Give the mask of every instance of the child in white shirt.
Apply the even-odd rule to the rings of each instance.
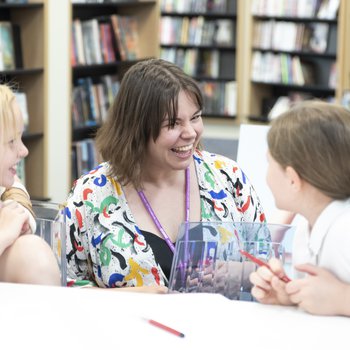
[[[259,302],[271,304],[298,305],[307,311],[318,314],[350,314],[350,254],[350,112],[342,107],[322,102],[308,101],[299,104],[279,117],[274,121],[268,134],[268,158],[269,162],[267,181],[275,199],[276,206],[281,209],[300,214],[306,218],[304,227],[298,229],[295,235],[293,246],[293,264],[297,272],[294,280],[287,284],[279,279],[285,274],[280,261],[274,259],[269,262],[270,269],[262,267],[250,275],[253,286],[252,293]],[[326,295],[322,290],[329,290]],[[330,280],[334,285],[329,285]]]

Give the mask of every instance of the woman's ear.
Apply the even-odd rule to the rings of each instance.
[[[286,174],[291,186],[292,190],[296,191],[297,193],[301,188],[302,184],[302,180],[298,173],[297,173],[293,167],[289,166],[287,166],[286,169]]]

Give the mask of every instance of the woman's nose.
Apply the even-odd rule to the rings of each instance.
[[[196,137],[196,132],[192,124],[190,123],[186,123],[183,128],[183,132],[182,133],[183,137],[189,138],[194,137]]]

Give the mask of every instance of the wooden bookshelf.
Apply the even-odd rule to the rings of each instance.
[[[237,105],[236,62],[237,4],[237,0],[226,0],[214,2],[208,1],[174,1],[160,0],[161,14],[160,42],[161,52],[161,58],[174,62],[178,65],[187,73],[195,78],[201,86],[204,97],[204,105],[203,116],[207,118],[220,118],[234,120],[237,116]]]
[[[245,42],[239,55],[244,55],[245,59],[244,80],[241,90],[244,96],[241,111],[241,122],[252,121],[268,122],[267,114],[279,96],[289,96],[297,94],[305,98],[316,98],[339,102],[339,98],[343,89],[339,72],[343,70],[342,66],[346,63],[341,58],[345,49],[344,31],[346,22],[344,14],[346,1],[340,1],[340,6],[335,18],[318,18],[316,9],[315,14],[305,17],[294,16],[289,14],[275,15],[269,15],[265,13],[253,13],[252,9],[253,3],[261,3],[265,0],[250,0],[244,2],[245,12],[244,17]],[[302,47],[284,49],[283,46],[288,45],[290,33],[286,32],[281,34],[281,47],[273,47],[279,44],[273,41],[279,33],[273,31],[278,28],[276,23],[290,24],[300,37],[296,39]],[[327,27],[326,35],[319,42],[326,43],[326,47],[309,48],[311,38],[306,38],[306,29],[314,28],[311,37],[315,34],[316,28],[322,28]],[[268,29],[268,21],[272,27],[272,43],[270,47],[263,47],[271,43],[260,43],[260,47],[256,45],[257,28],[261,28],[265,24]],[[266,64],[270,68],[263,71],[270,71],[271,75],[261,76],[253,69],[261,67],[265,61],[271,60],[275,64]],[[336,65],[337,74],[336,85],[332,85],[330,77],[334,69]],[[305,82],[296,79],[298,69],[302,71]],[[306,73],[313,74],[313,81],[307,81]],[[279,59],[281,63],[278,68]]]
[[[128,68],[138,61],[147,58],[158,57],[159,53],[158,37],[159,19],[159,9],[157,0],[143,0],[141,1],[120,1],[112,3],[80,3],[71,5],[71,21],[72,37],[71,54],[72,98],[73,102],[72,121],[72,169],[71,174],[73,179],[79,176],[91,166],[90,158],[97,158],[96,154],[91,154],[91,141],[87,140],[93,138],[98,128],[105,118],[107,109],[118,89],[118,83]],[[118,16],[118,23],[123,18],[131,17],[136,24],[138,41],[137,47],[139,56],[131,59],[132,53],[127,58],[123,58],[120,49],[116,30],[111,16]],[[100,53],[93,56],[89,54],[89,44],[97,46]],[[89,161],[80,161],[81,154],[85,154],[89,150]],[[90,35],[86,28],[95,26]],[[125,38],[131,34],[132,30],[126,30]],[[105,39],[107,43],[103,48],[103,35],[109,39]],[[83,52],[79,47],[79,40],[82,44]],[[103,27],[107,24],[107,29]]]
[[[29,118],[28,130],[23,138],[24,142],[29,150],[29,154],[25,161],[25,170],[26,186],[32,198],[41,198],[46,196],[45,171],[46,164],[45,159],[44,145],[45,135],[44,123],[45,113],[44,104],[46,92],[44,87],[45,81],[44,35],[45,31],[45,1],[31,1],[26,4],[0,4],[0,21],[9,21],[13,25],[18,25],[20,32],[20,43],[22,54],[22,60],[23,66],[8,70],[4,70],[0,72],[1,82],[7,82],[19,90],[26,93]]]
[[[341,0],[337,18],[333,20],[316,20],[320,23],[326,23],[337,31],[335,48],[334,52],[317,53],[294,50],[290,54],[305,60],[317,60],[328,63],[336,60],[338,68],[338,79],[334,88],[320,84],[300,86],[293,84],[258,82],[251,80],[251,65],[253,53],[256,49],[253,45],[253,30],[255,21],[273,19],[278,22],[281,18],[274,16],[253,16],[251,10],[253,0],[227,0],[231,10],[224,13],[192,12],[160,11],[160,1],[119,1],[115,3],[100,3],[72,4],[68,1],[41,0],[27,4],[0,4],[0,20],[4,21],[8,20],[20,26],[22,36],[23,66],[0,72],[2,81],[14,81],[27,95],[30,120],[29,129],[23,138],[30,152],[26,165],[26,175],[27,186],[32,196],[62,201],[66,198],[72,183],[71,174],[71,151],[72,143],[93,135],[99,125],[82,126],[73,131],[71,111],[71,95],[73,88],[73,81],[79,78],[90,77],[97,78],[104,75],[122,74],[133,62],[117,60],[113,62],[70,67],[70,29],[75,18],[83,20],[112,14],[137,16],[141,58],[160,56],[159,26],[161,17],[166,15],[176,18],[203,16],[206,21],[230,19],[234,24],[235,36],[232,46],[227,46],[175,43],[162,45],[163,48],[196,49],[200,52],[218,50],[226,59],[220,67],[221,71],[218,77],[196,75],[197,81],[220,82],[224,83],[233,79],[237,85],[237,112],[232,118],[216,113],[206,113],[205,130],[213,138],[237,138],[240,123],[249,122],[248,116],[260,122],[267,116],[262,114],[262,100],[297,90],[309,93],[317,97],[332,95],[339,102],[344,90],[350,89],[350,3],[346,0]],[[315,19],[295,18],[291,19],[287,16],[284,20],[299,23],[313,23]],[[261,50],[272,53],[287,54],[282,50]]]

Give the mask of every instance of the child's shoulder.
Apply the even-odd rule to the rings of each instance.
[[[337,218],[336,222],[342,224],[342,223],[347,224],[349,225],[349,230],[350,228],[350,198],[347,199],[339,202],[341,203],[340,210],[340,214]]]

